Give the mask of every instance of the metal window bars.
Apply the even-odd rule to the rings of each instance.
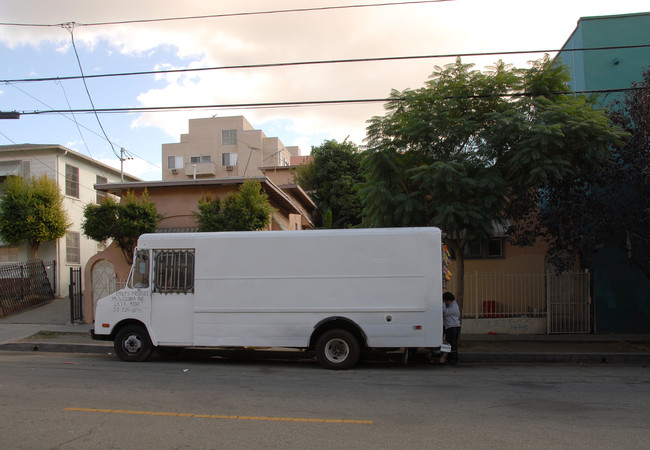
[[[160,250],[154,252],[155,271],[154,288],[154,292],[165,293],[181,293],[185,294],[194,292],[194,271],[195,257],[193,249],[184,249],[182,250]]]

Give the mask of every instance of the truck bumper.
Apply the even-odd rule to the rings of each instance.
[[[110,335],[102,335],[96,334],[94,329],[91,329],[90,332],[91,337],[93,340],[97,340],[110,341],[111,339]]]

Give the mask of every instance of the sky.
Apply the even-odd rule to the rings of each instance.
[[[24,144],[59,144],[119,169],[121,147],[133,158],[124,162],[124,171],[146,180],[161,180],[161,144],[179,142],[191,118],[242,115],[269,137],[278,137],[285,146],[299,146],[303,155],[330,138],[363,146],[368,119],[384,113],[383,102],[370,102],[272,107],[258,106],[268,103],[387,99],[393,89],[420,88],[435,68],[454,61],[448,57],[264,67],[226,68],[281,63],[481,53],[532,52],[516,55],[463,56],[462,60],[480,69],[500,59],[522,67],[544,55],[533,50],[559,50],[575,29],[580,17],[646,12],[650,10],[647,0],[547,0],[543,3],[519,0],[457,0],[430,2],[371,0],[120,0],[97,2],[84,0],[25,0],[0,2],[0,111],[20,111],[19,120],[0,120],[0,145]],[[85,76],[200,68],[220,68],[209,70],[93,78],[40,81],[34,79]],[[92,109],[198,106],[222,105],[198,110],[128,111],[92,114]],[[149,21],[149,19],[187,18],[182,20]],[[236,108],[228,105],[259,105]]]

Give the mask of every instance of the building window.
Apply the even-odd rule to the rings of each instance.
[[[465,258],[472,259],[502,258],[505,257],[505,238],[491,238],[490,239],[472,240],[467,243],[464,250],[464,254]]]
[[[236,153],[223,153],[222,156],[222,165],[225,166],[233,166],[237,165],[238,154]]]
[[[166,250],[154,252],[154,265],[155,280],[154,291],[162,293],[192,293],[194,290],[194,250]]]
[[[183,157],[181,156],[168,156],[168,168],[171,169],[182,169],[183,167]]]
[[[106,191],[102,191],[98,190],[96,192],[96,200],[97,204],[101,204],[102,202],[106,197]],[[97,175],[96,178],[96,184],[106,184],[108,180],[107,179],[106,177],[101,176]]]
[[[237,143],[237,131],[236,129],[234,130],[222,130],[222,145],[236,145]]]
[[[81,260],[80,251],[80,232],[68,232],[66,236],[66,260],[67,264],[80,264]]]
[[[16,245],[15,247],[9,246],[4,246],[4,242],[0,241],[0,263],[10,263],[19,261],[19,249]]]
[[[504,238],[493,238],[488,240],[487,245],[487,258],[498,258],[504,256]]]
[[[193,164],[203,163],[207,163],[211,162],[211,157],[208,155],[205,155],[201,156],[191,156],[190,159],[190,163]]]
[[[79,198],[79,168],[66,164],[65,167],[65,173],[66,195],[69,196]]]

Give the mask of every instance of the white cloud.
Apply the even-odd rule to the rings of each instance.
[[[161,169],[139,158],[132,159],[124,160],[123,170],[125,174],[136,176],[143,179],[160,179],[161,175]],[[119,159],[113,158],[100,158],[98,161],[120,171],[121,167]]]
[[[132,56],[135,65],[139,57],[176,54],[177,61],[159,60],[156,68],[205,67],[337,59],[486,52],[559,48],[573,31],[580,16],[636,12],[647,10],[647,0],[571,2],[564,0],[548,0],[544,3],[524,2],[520,0],[468,0],[416,5],[260,15],[209,19],[97,26],[80,26],[84,23],[316,7],[341,3],[324,0],[222,0],[218,2],[203,0],[178,1],[174,0],[113,0],[107,8],[86,0],[55,2],[48,0],[23,0],[11,3],[2,21],[52,24],[75,21],[75,42],[91,53],[101,43],[109,43],[109,51]],[[120,105],[156,106],[213,105],[297,101],[386,98],[392,89],[418,88],[425,81],[435,65],[447,62],[441,58],[410,61],[318,65],[176,73],[158,76],[134,98],[115,98]],[[131,132],[144,132],[149,126],[161,129],[174,140],[187,131],[187,120],[192,117],[243,114],[256,126],[277,121],[290,124],[285,132],[296,140],[290,143],[278,132],[285,145],[301,145],[304,154],[311,145],[320,145],[323,136],[341,141],[347,138],[362,145],[367,120],[383,111],[381,103],[338,106],[144,113],[130,122]],[[11,49],[26,45],[37,47],[45,42],[53,43],[59,52],[70,52],[70,34],[62,28],[18,28],[0,27],[0,42]],[[505,56],[502,60],[521,64],[540,55]],[[484,65],[495,61],[499,56],[467,59]],[[117,93],[121,83],[133,83],[127,77],[113,81]],[[103,63],[98,54],[97,61],[83,59],[89,68]]]

